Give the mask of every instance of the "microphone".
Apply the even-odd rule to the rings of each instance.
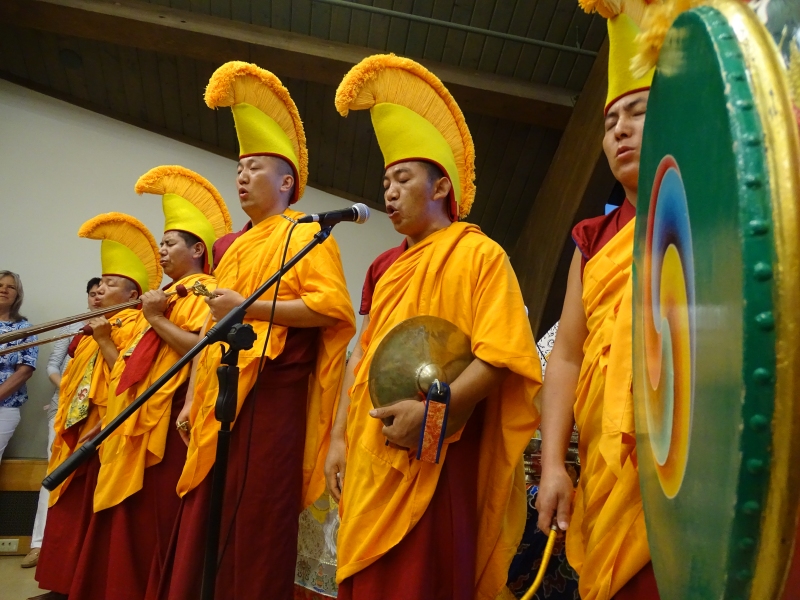
[[[353,222],[359,224],[363,224],[368,220],[370,213],[369,209],[364,203],[357,203],[348,208],[324,212],[316,214],[312,214],[304,216],[297,220],[298,223],[307,223],[318,222],[321,227],[331,226],[343,222]]]

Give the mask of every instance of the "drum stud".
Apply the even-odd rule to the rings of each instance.
[[[751,571],[747,569],[743,569],[736,573],[736,575],[737,579],[741,581],[746,581],[750,579],[751,579],[752,575]]]
[[[764,461],[760,459],[749,459],[746,463],[747,468],[750,473],[755,475],[761,473],[764,467]]]
[[[748,100],[736,100],[735,105],[741,110],[751,110],[754,108],[754,104],[752,101]]]
[[[769,421],[764,415],[756,414],[750,418],[749,423],[752,430],[758,431],[762,431],[769,425]]]
[[[761,137],[756,135],[750,134],[743,136],[743,140],[746,146],[751,147],[759,147],[761,144]]]
[[[746,78],[743,72],[737,72],[730,75],[730,78],[735,81],[740,82],[745,81]]]
[[[770,311],[766,311],[759,314],[755,317],[756,323],[760,326],[762,330],[767,331],[773,331],[775,323],[773,313]]]
[[[759,502],[753,500],[745,502],[742,506],[742,512],[748,515],[753,515],[757,514],[760,510],[760,506]]]
[[[746,187],[753,189],[761,189],[763,182],[759,177],[753,176],[746,176],[744,182]]]
[[[749,222],[750,231],[752,235],[758,236],[767,234],[769,231],[769,224],[767,221],[760,219],[754,219]]]
[[[754,278],[758,281],[769,281],[772,277],[772,268],[768,263],[764,262],[759,262],[755,264],[753,270]]]
[[[750,537],[744,537],[739,541],[738,545],[740,550],[746,551],[752,549],[755,545],[755,540]]]
[[[769,384],[773,382],[772,373],[767,369],[762,367],[758,367],[753,372],[753,377],[756,382],[762,384]]]

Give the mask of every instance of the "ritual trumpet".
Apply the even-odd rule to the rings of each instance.
[[[89,324],[77,331],[57,335],[47,339],[30,341],[0,349],[0,356],[20,351],[25,349],[71,337],[81,334],[88,336],[93,335],[93,329]],[[117,319],[111,323],[112,327],[120,327],[122,323],[121,319]]]
[[[138,306],[141,302],[141,297],[120,304],[98,309],[63,319],[51,321],[37,326],[19,330],[0,335],[0,346],[15,341],[57,329],[72,324],[113,313],[123,309]],[[196,281],[193,285],[188,288],[181,284],[177,285],[174,290],[166,292],[166,296],[178,295],[180,297],[187,297],[190,292],[197,296],[214,297],[213,293],[204,285],[200,281]],[[27,342],[0,350],[0,356],[26,348],[48,343],[68,336],[66,334],[42,340]]]

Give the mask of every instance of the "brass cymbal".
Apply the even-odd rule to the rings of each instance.
[[[473,360],[470,338],[453,324],[442,318],[431,316],[419,316],[405,320],[393,328],[381,341],[373,357],[369,373],[369,389],[372,402],[375,407],[387,406],[404,399],[425,397],[431,384],[435,379],[448,384],[453,382]]]

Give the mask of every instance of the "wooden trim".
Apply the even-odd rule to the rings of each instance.
[[[606,38],[560,141],[559,145],[511,257],[529,313],[529,318],[533,332],[537,331],[565,242],[570,233],[575,216],[587,193],[605,193],[607,198],[613,186],[613,180],[606,190],[591,190],[590,183],[599,164],[606,160],[602,148],[603,126],[603,110],[606,93],[608,61],[608,41]]]
[[[365,57],[374,54],[375,50],[197,13],[164,7],[137,0],[3,0],[0,4],[0,20],[12,25],[211,62],[217,64],[231,60],[251,61],[267,67],[281,77],[288,77],[336,86],[351,67]],[[569,119],[576,94],[569,90],[429,61],[421,61],[447,84],[463,111],[503,118],[513,115],[515,121],[563,130]]]
[[[46,475],[48,461],[44,459],[4,459],[0,465],[0,492],[7,491],[40,491],[42,481]]]

